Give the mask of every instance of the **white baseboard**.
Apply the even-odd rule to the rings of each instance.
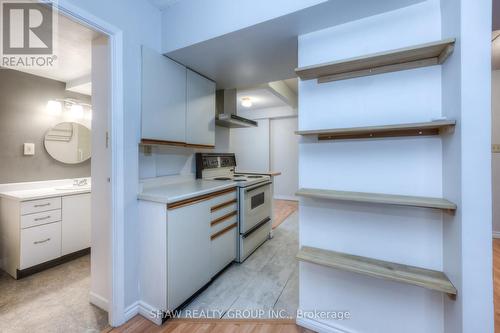
[[[92,292],[91,291],[89,295],[90,303],[92,304],[107,312],[108,312],[109,303],[108,300],[97,294]]]
[[[500,239],[500,232],[498,231],[493,231],[492,236],[493,234],[493,238]]]
[[[323,323],[313,319],[307,318],[298,318],[297,317],[296,322],[297,325],[308,329],[319,333],[352,333],[352,331],[347,330],[344,328],[336,327],[329,324]]]
[[[299,201],[298,197],[294,196],[284,195],[276,195],[275,193],[274,198],[274,199],[279,200],[297,201]]]
[[[139,314],[139,303],[140,302],[136,301],[125,309],[124,320],[126,322],[128,321],[138,314]]]
[[[162,319],[153,315],[161,312],[152,306],[144,302],[140,301],[136,301],[128,307],[126,308],[125,313],[125,322],[131,319],[138,314],[158,325],[162,325]]]

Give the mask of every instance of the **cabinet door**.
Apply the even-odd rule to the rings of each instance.
[[[186,69],[185,67],[150,49],[143,47],[142,50],[142,138],[166,141],[179,142],[185,142],[186,138],[185,134],[186,116]]]
[[[186,142],[192,144],[206,145],[215,146],[215,116],[216,112],[215,99],[215,83],[205,78],[190,70],[187,70],[187,98],[186,133]]]
[[[64,255],[78,251],[90,247],[91,215],[91,198],[90,194],[78,195],[66,196],[62,198],[62,226],[61,243],[62,255]]]
[[[168,240],[167,261],[168,306],[171,311],[179,306],[202,287],[210,281],[210,264],[209,260],[210,244],[209,232],[210,224],[210,207],[208,201],[206,201],[176,209],[168,210],[167,223],[167,236]]]

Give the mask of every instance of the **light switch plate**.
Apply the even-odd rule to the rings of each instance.
[[[500,144],[492,144],[492,153],[500,153]]]
[[[35,155],[35,144],[33,143],[24,143],[24,155],[26,156],[30,156]]]

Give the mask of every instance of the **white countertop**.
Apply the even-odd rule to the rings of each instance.
[[[8,191],[0,192],[0,197],[21,201],[25,201],[48,198],[62,196],[90,193],[92,189],[88,186],[77,187],[61,186],[57,186],[53,187],[45,188],[28,189],[24,189]]]
[[[197,179],[195,180],[191,180],[170,184],[161,185],[156,187],[145,188],[142,192],[138,194],[138,199],[141,200],[163,203],[171,203],[210,193],[213,192],[230,188],[235,187],[236,183],[232,181],[216,181]]]

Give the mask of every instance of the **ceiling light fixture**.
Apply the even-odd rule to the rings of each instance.
[[[247,108],[252,107],[253,104],[250,98],[251,97],[243,97],[241,100],[241,104],[242,106]]]

